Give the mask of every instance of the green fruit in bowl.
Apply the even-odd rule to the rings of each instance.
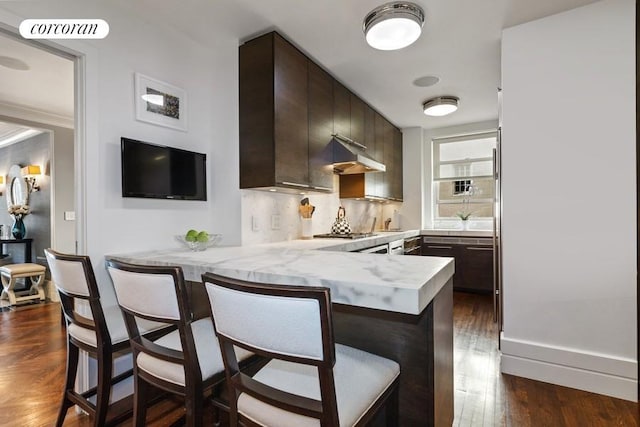
[[[186,233],[185,237],[185,241],[189,242],[193,242],[197,241],[198,235],[199,234],[198,231],[191,229]]]
[[[200,231],[202,232],[198,233],[196,238],[197,242],[204,243],[208,242],[209,240],[209,236],[207,232],[205,231]]]

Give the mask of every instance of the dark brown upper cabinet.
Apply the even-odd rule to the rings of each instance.
[[[352,93],[350,95],[350,138],[358,143],[366,145],[364,143],[365,121],[365,102]],[[370,149],[367,149],[367,153],[371,155]]]
[[[402,133],[381,115],[365,104],[364,113],[364,129],[362,141],[367,148],[367,153],[386,166],[386,172],[366,173],[340,176],[340,198],[361,198],[371,200],[390,200],[403,201],[402,177],[403,173],[402,162]]]
[[[334,133],[350,138],[351,138],[351,95],[350,91],[337,81],[333,80],[333,123]]]
[[[244,43],[239,50],[240,188],[266,188],[277,187],[298,192],[318,191],[329,192],[333,190],[333,171],[332,134],[339,134],[366,146],[367,154],[387,166],[387,172],[352,175],[341,175],[341,197],[402,200],[402,161],[393,147],[401,146],[401,132],[387,120],[276,32],[271,32]]]
[[[308,65],[308,132],[309,184],[315,190],[322,190],[333,191],[333,169],[331,165],[333,158],[330,142],[332,138],[333,128],[333,78],[319,66],[309,60]]]
[[[239,46],[239,114],[240,136],[240,188],[279,187],[305,191],[311,189],[311,175],[318,178],[316,173],[310,173],[309,138],[310,131],[308,58],[301,52],[274,31]],[[318,139],[317,120],[326,120],[314,105],[311,122],[314,126],[312,132],[314,144]],[[315,143],[311,152],[315,156],[311,162],[315,167],[320,151]],[[329,185],[322,190],[331,191],[333,186]],[[329,144],[330,138],[324,143]]]
[[[396,201],[403,201],[403,157],[402,134],[400,130],[396,128],[393,128],[392,159],[392,166],[389,177],[391,181],[389,188],[389,199]]]
[[[364,144],[367,148],[367,152],[378,162],[383,163],[383,146],[382,141],[378,141],[376,137],[376,126],[375,128],[376,118],[380,115],[367,105],[365,105],[364,116]],[[380,194],[378,188],[381,182],[382,173],[368,173],[363,175],[362,179],[364,182],[364,197],[370,198],[378,196]]]

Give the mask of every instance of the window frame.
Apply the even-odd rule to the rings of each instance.
[[[495,179],[495,160],[493,156],[489,157],[468,158],[460,160],[440,161],[440,146],[448,143],[470,141],[479,139],[492,138],[497,142],[498,131],[497,130],[475,132],[467,134],[434,138],[432,140],[432,156],[431,161],[432,165],[432,197],[431,208],[433,222],[438,221],[445,222],[458,220],[455,217],[439,216],[439,205],[445,205],[459,204],[463,206],[465,198],[468,198],[468,192],[464,192],[459,194],[454,194],[449,198],[440,198],[439,183],[444,182],[451,182],[454,186],[456,181],[470,181],[473,187],[475,179]],[[492,173],[485,175],[476,175],[468,174],[464,176],[456,176],[443,178],[439,176],[440,172],[440,166],[448,164],[470,164],[483,161],[492,161]],[[494,204],[495,200],[495,194],[491,197],[471,199],[466,202],[471,205],[478,204],[485,204],[489,203]],[[484,221],[492,218],[495,213],[490,216],[475,217],[474,219]]]

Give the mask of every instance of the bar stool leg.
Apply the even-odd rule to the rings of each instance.
[[[109,400],[111,388],[112,362],[111,350],[106,351],[100,347],[97,349],[103,353],[97,358],[98,362],[98,379],[96,399],[96,411],[94,423],[95,427],[100,427],[105,425],[109,404]]]
[[[141,427],[145,426],[146,422],[146,415],[147,393],[149,386],[146,382],[139,377],[139,375],[134,375],[134,427]]]
[[[60,406],[60,409],[56,424],[56,427],[62,427],[67,413],[68,409],[74,405],[68,398],[68,393],[74,389],[79,357],[79,348],[68,342],[67,345],[67,361],[66,376],[62,402]]]

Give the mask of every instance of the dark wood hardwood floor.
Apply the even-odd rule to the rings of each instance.
[[[631,427],[640,425],[639,404],[591,393],[499,373],[498,331],[497,324],[493,324],[493,316],[491,296],[455,292],[454,297],[454,357],[455,417],[454,426],[511,426],[515,427],[590,426],[620,426]]]
[[[497,348],[497,329],[492,320],[491,298],[487,296],[461,293],[454,293],[455,426],[512,426],[516,427],[563,426],[640,426],[639,406],[635,403],[516,377],[499,374],[499,354]],[[66,349],[64,328],[60,322],[60,309],[56,303],[30,306],[0,313],[0,426],[51,426],[55,424],[63,385]],[[148,413],[148,426],[169,426],[182,416],[181,399],[172,398],[152,407]],[[91,426],[91,419],[70,409],[64,426],[75,427]],[[205,425],[211,425],[211,411],[207,411]],[[130,420],[122,425],[132,425]]]

